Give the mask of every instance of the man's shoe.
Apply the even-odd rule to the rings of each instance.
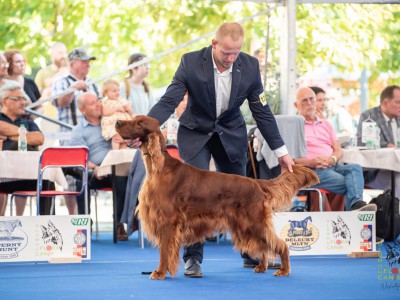
[[[249,258],[245,258],[244,261],[243,267],[248,268],[254,268],[259,264],[259,260]],[[281,267],[281,263],[268,260],[268,269],[280,269]]]
[[[358,211],[377,211],[377,207],[376,204],[366,204],[366,202],[362,201],[358,201],[351,206],[351,210],[353,211],[357,210]]]
[[[200,278],[202,277],[202,273],[200,264],[199,260],[198,260],[194,258],[191,258],[186,262],[185,267],[184,275],[187,277]]]

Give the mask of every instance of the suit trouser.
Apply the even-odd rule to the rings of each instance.
[[[217,133],[214,134],[202,149],[190,160],[184,162],[188,164],[204,170],[209,170],[211,157],[212,156],[214,160],[217,171],[223,173],[231,174],[235,174],[245,176],[246,158],[245,153],[243,153],[243,158],[235,162],[231,162],[228,157]],[[196,243],[184,248],[183,258],[185,262],[191,258],[194,258],[202,262],[203,256],[204,243]]]

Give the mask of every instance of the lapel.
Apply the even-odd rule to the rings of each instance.
[[[382,111],[379,106],[378,109],[378,120],[377,122],[385,139],[385,142],[390,143],[390,134],[388,128],[388,123],[387,123]],[[393,134],[395,134],[394,132]]]
[[[238,55],[238,57],[234,63],[232,69],[232,82],[231,91],[228,109],[232,108],[234,101],[236,98],[239,87],[240,82],[241,78],[242,70],[242,66],[240,61],[240,57]]]
[[[215,117],[216,113],[216,94],[215,89],[214,72],[212,59],[211,54],[212,56],[212,48],[210,45],[206,50],[204,55],[203,70],[204,74],[206,78],[209,95],[209,100],[213,110],[213,114]]]

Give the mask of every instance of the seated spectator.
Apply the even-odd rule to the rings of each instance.
[[[91,189],[96,189],[106,187],[112,187],[112,176],[100,177],[97,175],[98,168],[107,154],[111,149],[111,145],[102,137],[101,128],[101,105],[97,96],[91,93],[84,93],[79,95],[77,101],[78,107],[84,118],[72,129],[70,144],[72,146],[86,146],[89,150],[89,168],[92,172],[88,179],[89,195]],[[127,177],[116,176],[117,208],[117,219],[119,223],[117,230],[117,240],[123,241],[128,239],[124,226],[120,221],[124,206]],[[78,214],[85,214],[84,195],[77,196]],[[90,204],[89,211],[90,213]]]
[[[44,137],[37,126],[32,120],[21,118],[25,111],[24,110],[26,99],[20,85],[16,82],[12,81],[3,85],[0,90],[0,96],[2,105],[0,117],[0,135],[4,137],[3,146],[3,150],[18,150],[18,140],[19,134],[18,130],[20,125],[24,124],[27,130],[27,139],[28,149],[34,150],[44,142]],[[0,191],[7,193],[12,193],[17,190],[36,190],[36,180],[17,180],[19,181],[4,182],[0,183]],[[16,197],[16,212],[18,216],[23,215],[26,203],[26,197]],[[41,197],[41,214],[49,214],[49,210],[50,206],[45,204],[46,203],[51,202]],[[3,198],[0,206],[4,206],[4,202],[8,199]],[[47,181],[45,185],[50,184]]]
[[[19,83],[28,96],[31,102],[36,102],[41,96],[38,88],[33,79],[25,76],[26,59],[25,58],[21,51],[17,50],[8,50],[4,54],[9,64],[8,71],[8,78],[15,81]]]
[[[364,182],[361,165],[355,164],[349,164],[345,165],[336,163],[342,156],[342,151],[334,130],[332,126],[328,121],[318,118],[316,114],[316,105],[315,94],[311,88],[303,87],[298,90],[296,94],[296,101],[294,105],[297,109],[299,114],[305,118],[305,132],[307,152],[307,156],[302,158],[296,158],[294,162],[302,164],[313,169],[317,174],[321,182],[313,187],[322,188],[337,194],[345,195],[346,203],[346,210],[369,210],[376,211],[377,208],[375,204],[366,204],[363,200],[363,190]]]
[[[362,123],[369,118],[376,122],[380,130],[380,148],[391,148],[396,147],[399,137],[397,137],[397,131],[400,126],[400,86],[394,85],[386,87],[381,93],[380,98],[380,105],[363,112],[360,116],[357,132],[357,146],[366,146],[362,141]],[[391,188],[391,171],[383,170],[372,170],[367,173],[366,180],[366,185],[372,188],[388,190]],[[395,192],[396,197],[400,198],[400,172],[395,172],[396,191]]]
[[[101,120],[102,134],[105,140],[107,141],[111,140],[112,149],[122,149],[127,147],[126,142],[120,143],[122,139],[116,131],[115,128],[115,122],[118,120],[129,120],[132,118],[133,114],[129,101],[120,99],[120,95],[119,84],[116,80],[110,79],[104,82],[102,88],[102,94],[104,98],[101,100],[102,108],[102,118]]]
[[[329,89],[326,94],[328,114],[327,115],[328,120],[332,125],[338,137],[346,139],[353,136],[355,131],[353,120],[351,115],[347,109],[343,106],[342,99],[342,95],[338,89]]]
[[[326,97],[326,92],[322,88],[314,86],[309,87],[313,90],[316,96],[316,115],[317,115],[319,119],[325,119],[327,116]]]

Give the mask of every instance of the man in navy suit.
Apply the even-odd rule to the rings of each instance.
[[[378,127],[380,128],[380,148],[390,148],[397,147],[398,139],[397,132],[400,127],[400,86],[396,85],[391,85],[384,88],[380,95],[380,105],[364,111],[360,116],[357,131],[357,142],[358,146],[366,146],[362,141],[362,125],[365,120],[370,119],[376,122]],[[369,170],[366,174],[366,185],[371,188],[389,190],[391,187],[391,171],[385,170]],[[400,199],[400,173],[395,171],[395,196]]]
[[[188,96],[187,108],[179,119],[178,140],[179,151],[182,158],[186,163],[202,169],[209,169],[211,157],[213,157],[217,170],[224,173],[245,175],[247,143],[247,133],[245,121],[240,111],[240,107],[244,101],[248,99],[250,109],[260,131],[277,157],[282,167],[291,171],[294,163],[286,148],[278,130],[275,119],[266,101],[261,80],[258,59],[241,52],[244,38],[243,27],[237,23],[224,23],[219,27],[213,40],[211,46],[184,55],[171,83],[158,103],[153,107],[148,116],[155,118],[162,124],[168,119],[183,98],[187,90]],[[198,243],[186,248],[184,252],[185,270],[185,275],[189,277],[202,277],[200,265],[203,258],[203,244]],[[140,143],[136,140],[132,146],[137,147]],[[250,260],[248,256],[243,258]]]

